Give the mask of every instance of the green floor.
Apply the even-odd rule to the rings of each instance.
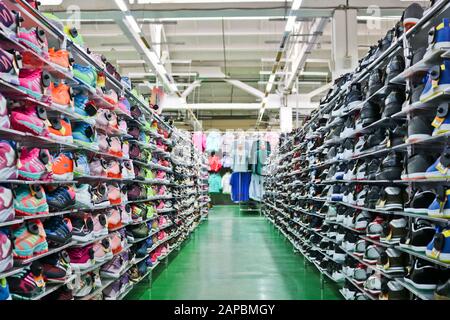
[[[341,299],[335,284],[325,284],[325,290],[320,290],[320,273],[309,263],[305,269],[302,256],[293,253],[291,244],[285,240],[267,220],[253,213],[240,213],[238,206],[217,206],[210,213],[208,221],[204,222],[187,242],[179,253],[174,253],[167,267],[159,265],[160,271],[156,273],[151,290],[148,284],[142,283],[129,294],[128,299],[155,300],[178,299],[188,299],[201,300],[222,299],[226,300],[241,299]]]

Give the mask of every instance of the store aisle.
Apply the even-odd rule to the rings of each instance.
[[[302,256],[293,254],[291,245],[283,239],[272,225],[262,217],[252,214],[240,213],[238,207],[223,206],[214,208],[210,213],[209,220],[201,225],[194,236],[161,272],[155,279],[151,291],[146,284],[140,285],[129,295],[128,299],[269,299],[340,299],[339,293],[334,286],[326,284],[324,290],[320,291],[320,277],[318,271],[310,264],[305,270]]]

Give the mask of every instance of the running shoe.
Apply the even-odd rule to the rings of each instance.
[[[0,78],[5,81],[9,83],[17,86],[20,84],[19,79],[19,71],[22,66],[22,59],[21,55],[17,52],[11,53],[0,48],[0,61],[3,63],[0,63]]]
[[[98,177],[107,177],[107,172],[108,166],[107,162],[103,159],[93,159],[89,165],[90,174],[93,176]]]
[[[13,192],[8,188],[1,186],[0,187],[0,223],[14,220],[15,216],[15,212],[13,204]]]
[[[39,136],[47,136],[48,132],[47,125],[47,114],[44,108],[40,106],[28,106],[14,109],[11,113],[11,127],[16,130],[23,132],[28,133]]]
[[[57,85],[56,84],[52,82],[50,85],[48,90],[50,91],[51,95],[52,104],[53,104],[57,107],[64,110],[74,111],[74,107],[73,94],[72,88],[62,82]]]
[[[72,271],[70,264],[70,258],[67,251],[63,250],[58,253],[47,256],[42,259],[43,276],[45,281],[51,283],[63,283],[67,282],[67,278],[71,275]]]
[[[108,233],[108,223],[106,215],[102,213],[94,215],[93,214],[92,220],[93,218],[94,227],[94,231],[93,229],[94,235],[95,237],[99,237],[103,235],[107,235]]]
[[[107,215],[108,230],[116,229],[122,227],[122,221],[121,212],[116,208],[112,208],[108,210]]]
[[[6,278],[2,278],[1,280],[0,278],[0,301],[12,300],[12,297],[10,293],[8,284],[6,280]]]
[[[57,141],[64,143],[73,143],[72,129],[70,121],[68,118],[53,118],[49,120],[50,125],[48,126],[49,137]]]
[[[73,69],[74,77],[83,84],[93,88],[96,88],[97,82],[97,73],[95,69],[93,67],[89,66],[83,66],[78,64],[74,64]]]
[[[96,126],[101,128],[105,129],[109,126],[109,122],[111,121],[113,116],[111,111],[106,109],[99,109],[96,116]]]
[[[96,132],[93,127],[89,124],[84,122],[76,122],[73,127],[72,130],[73,134],[72,132],[74,142],[82,146],[92,149],[97,150],[99,149],[97,139]]]
[[[118,104],[119,100],[117,93],[112,89],[107,91],[106,91],[103,96],[104,99],[109,103],[114,106],[115,106]]]
[[[69,227],[61,216],[54,216],[44,221],[44,229],[46,234],[47,240],[50,245],[60,246],[64,245],[68,243],[72,240],[72,235]]]
[[[5,1],[1,0],[0,3],[0,25],[2,29],[6,29],[13,33],[17,33],[19,25],[20,25],[20,15],[6,6]]]
[[[15,296],[30,298],[35,297],[44,292],[45,288],[45,282],[43,276],[43,269],[41,264],[37,262],[34,262],[30,265],[25,267],[22,271],[15,275],[8,278],[8,283],[11,294]]]
[[[114,184],[110,184],[109,186],[108,184],[108,198],[111,205],[119,205],[122,203],[121,192],[120,188],[118,185]]]
[[[75,197],[75,207],[78,208],[93,208],[93,202],[92,187],[88,184],[79,184],[74,187]]]
[[[113,283],[103,290],[103,296],[105,300],[117,300],[120,294],[121,281],[119,280],[115,281]]]
[[[76,288],[73,292],[73,296],[77,298],[81,298],[86,296],[90,294],[94,289],[94,277],[92,273],[89,273],[81,275],[79,283],[79,287]]]
[[[0,140],[0,180],[12,180],[17,179],[17,157],[14,142],[4,141],[6,140]]]
[[[107,263],[101,268],[100,273],[102,277],[111,279],[112,278],[114,279],[119,278],[124,266],[124,262],[122,257],[120,255],[116,255],[112,260]]]
[[[111,155],[122,158],[124,154],[123,155],[122,147],[122,143],[119,137],[111,137],[109,147],[107,152]]]
[[[74,176],[74,161],[71,154],[66,152],[62,152],[53,158],[52,165],[52,176],[54,180],[63,181],[69,181],[73,180]]]
[[[70,265],[74,271],[82,271],[94,265],[94,254],[93,245],[92,244],[82,247],[74,247],[67,250],[70,260]]]
[[[9,270],[13,267],[13,249],[11,241],[8,236],[7,234],[0,230],[0,273],[2,273]]]
[[[92,192],[92,200],[94,204],[95,207],[106,207],[111,205],[110,201],[108,197],[108,187],[104,184],[99,184],[95,186],[94,185]]]
[[[7,100],[0,92],[0,128],[8,129],[11,127],[7,105]]]
[[[118,161],[112,160],[108,163],[106,171],[107,173],[107,177],[111,178],[122,179],[122,174],[121,167]]]
[[[46,88],[50,87],[50,75],[45,71],[37,69],[21,69],[19,72],[19,84],[18,88],[24,91],[25,93],[38,100],[41,100],[42,97]]]
[[[94,235],[93,230],[94,232],[94,223],[91,217],[87,216],[89,217],[73,217],[71,220],[73,228],[72,233],[72,238],[77,241],[80,242],[87,242],[93,239]]]
[[[95,263],[100,263],[105,261],[110,258],[112,254],[110,248],[110,243],[108,238],[106,238],[101,241],[94,243],[93,249],[94,253],[94,259]]]
[[[91,174],[90,171],[89,163],[86,154],[77,153],[75,154],[74,155],[74,168],[73,172],[75,177],[85,176],[89,176]]]
[[[14,201],[14,205],[16,216],[19,217],[39,215],[48,214],[49,210],[44,189],[39,185],[19,185],[14,191],[15,196]]]
[[[48,244],[46,239],[46,235],[43,224],[40,220],[29,220],[20,225],[16,225],[11,227],[12,236],[14,243],[14,247],[13,252],[14,258],[19,259],[29,259],[36,255],[39,255],[48,252]]]
[[[48,49],[48,45],[46,36],[45,31],[37,27],[31,29],[19,28],[18,32],[17,37],[18,42],[37,53],[37,54],[47,60],[49,56]]]
[[[111,247],[113,254],[115,255],[121,252],[123,247],[122,244],[122,240],[120,234],[117,232],[113,232],[110,237]]]
[[[130,112],[131,107],[130,103],[126,97],[121,97],[119,100],[118,108],[127,115],[130,116],[131,114],[131,110]]]
[[[89,100],[88,96],[86,96],[82,94],[79,94],[74,97],[74,99],[75,113],[87,120],[92,120],[92,122],[95,122],[95,117],[97,113],[97,108],[94,103]]]
[[[67,210],[75,206],[76,200],[76,194],[72,186],[61,186],[51,191],[47,191],[47,202],[51,210],[56,212],[60,211]]]
[[[49,58],[51,62],[61,67],[68,69],[70,69],[72,65],[73,61],[73,59],[70,54],[69,51],[61,49],[57,50],[54,48],[49,48]]]
[[[49,161],[50,162],[51,157],[49,151],[45,149],[40,149],[36,148],[30,149],[23,147],[20,151],[19,159],[17,164],[18,170],[18,175],[19,179],[34,181],[37,180],[41,180],[45,181],[50,180],[51,174]]]
[[[65,26],[63,32],[68,36],[71,41],[78,45],[82,47],[84,47],[84,40],[82,36],[75,27],[73,27]]]

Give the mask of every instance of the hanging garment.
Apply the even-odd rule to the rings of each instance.
[[[264,177],[256,174],[252,174],[251,176],[251,180],[249,190],[249,195],[250,199],[257,201],[261,201],[264,193],[264,189],[263,187],[264,181]]]
[[[210,132],[207,137],[206,140],[206,150],[208,153],[215,152],[219,152],[222,142],[222,136],[220,132]]]
[[[200,131],[193,133],[192,140],[194,145],[200,152],[204,152],[205,151],[206,143],[206,137],[204,133]]]
[[[259,175],[263,175],[263,169],[266,164],[267,166],[268,159],[270,155],[271,148],[270,143],[262,140],[257,140],[259,141],[254,141],[252,146],[251,153],[251,159],[250,163],[252,164],[252,172],[257,174]]]
[[[244,202],[249,201],[249,191],[251,176],[251,172],[234,172],[231,176],[230,182],[232,190],[231,194],[231,198],[233,202]]]
[[[219,172],[222,167],[221,161],[217,155],[213,155],[215,156],[211,156],[208,161],[209,163],[210,168],[209,171],[215,172]]]
[[[278,150],[278,148],[280,137],[279,133],[271,131],[268,131],[265,136],[265,140],[270,143],[272,153]]]
[[[209,193],[221,193],[222,187],[222,179],[220,175],[218,174],[211,174],[209,177],[208,181],[209,183]]]
[[[232,170],[235,172],[249,172],[249,161],[250,149],[248,145],[247,141],[244,135],[242,135],[233,143],[232,158],[233,163]]]
[[[231,154],[233,146],[233,144],[235,140],[235,135],[231,132],[227,132],[223,135],[222,140],[222,152],[225,153]]]
[[[227,168],[231,168],[233,164],[233,160],[232,160],[231,156],[230,156],[227,154],[223,154],[222,161],[221,159],[222,167]]]
[[[230,173],[226,173],[222,178],[222,193],[225,194],[231,194],[231,186],[230,182],[231,178],[231,174]]]

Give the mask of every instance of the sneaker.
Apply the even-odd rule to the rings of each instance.
[[[41,221],[37,220],[31,220],[19,225],[13,226],[11,227],[12,237],[14,240],[14,248],[13,252],[14,258],[23,260],[32,258],[33,256],[42,254],[48,252],[48,245],[45,232],[44,227]]]
[[[122,179],[122,172],[121,167],[118,161],[110,160],[107,166],[107,176],[110,178]]]
[[[368,245],[364,254],[363,261],[369,264],[374,265],[375,265],[380,257],[380,256],[384,250],[384,249],[375,245]]]
[[[76,194],[72,186],[60,186],[53,190],[47,192],[46,197],[47,195],[47,202],[51,210],[56,212],[66,210],[73,207],[76,202]]]
[[[374,69],[376,70],[372,70],[369,76],[369,78],[367,96],[370,97],[383,87],[383,82],[384,84],[383,77],[383,73],[381,69]]]
[[[128,160],[129,161],[123,161],[122,164],[122,175],[124,179],[134,180],[136,178],[134,170],[134,166],[132,161]]]
[[[102,159],[92,159],[90,163],[89,162],[89,167],[90,175],[94,176],[95,177],[107,177],[107,168],[108,166],[106,160]]]
[[[115,233],[112,233],[110,238],[111,242],[111,248],[114,255],[115,255],[121,252],[123,248],[122,244],[122,240],[120,234],[117,232],[113,232]]]
[[[70,54],[69,51],[61,49],[57,50],[54,48],[49,48],[48,52],[50,61],[54,64],[67,69],[70,69],[72,64],[73,59]]]
[[[112,118],[112,113],[110,110],[104,109],[99,109],[96,116],[96,126],[97,126],[104,129],[108,128],[110,122]]]
[[[381,235],[383,232],[383,226],[384,220],[381,216],[377,216],[371,223],[369,223],[367,227],[366,232],[367,237],[371,238],[372,239],[379,239]]]
[[[98,144],[97,140],[96,133],[93,127],[87,123],[83,122],[75,122],[72,130],[73,140],[74,142],[82,146],[93,149],[98,150]]]
[[[143,224],[129,226],[127,227],[127,231],[131,233],[135,239],[144,238],[148,236],[150,231],[149,230],[148,225],[145,223],[141,223]]]
[[[13,249],[11,241],[8,236],[4,232],[0,230],[0,273],[2,273],[9,270],[13,267]]]
[[[51,82],[50,86],[49,86],[48,90],[51,94],[51,100],[52,104],[61,109],[66,110],[74,111],[74,105],[72,88],[62,82],[58,84]]]
[[[428,244],[432,241],[435,234],[435,228],[429,221],[422,219],[418,219],[412,223],[411,228],[403,239],[400,240],[400,247],[406,248],[418,252],[425,252]]]
[[[17,157],[15,148],[12,143],[4,140],[0,140],[0,180],[13,180],[17,179]]]
[[[91,176],[89,164],[86,154],[75,153],[77,154],[74,154],[74,166],[73,173],[75,177],[86,176]]]
[[[443,272],[435,265],[425,260],[420,259],[416,259],[412,267],[409,272],[404,278],[405,281],[410,284],[414,287],[421,290],[435,290],[440,281],[444,280],[443,277]]]
[[[131,110],[131,106],[127,98],[125,97],[121,97],[119,100],[118,108],[124,113],[129,116],[131,115],[130,108]]]
[[[401,55],[396,55],[391,58],[391,59],[389,63],[386,68],[385,86],[386,85],[388,85],[391,81],[392,80],[402,72],[404,71],[405,67],[405,60],[403,56]],[[391,115],[400,111],[401,109],[401,103],[398,107],[400,108],[399,110],[393,113],[390,113]],[[388,103],[385,103],[386,107],[387,107]],[[388,98],[387,97],[386,101],[390,99]]]
[[[396,180],[400,179],[403,167],[402,156],[398,153],[394,152],[390,152],[383,160],[379,169],[376,175],[376,180]]]
[[[67,252],[63,250],[59,253],[44,257],[42,261],[43,275],[45,281],[51,283],[66,283],[68,278],[72,272],[72,269],[70,265],[70,258]]]
[[[0,223],[14,220],[15,216],[15,210],[13,204],[13,193],[11,189],[4,187],[0,186]]]
[[[44,292],[45,287],[45,283],[43,277],[43,269],[40,263],[35,262],[28,266],[24,267],[22,271],[15,275],[8,278],[8,282],[10,293],[15,296],[30,298],[35,297]]]
[[[431,258],[436,259],[442,262],[446,263],[450,263],[450,229],[447,228],[442,230],[440,227],[437,227],[435,236],[432,240],[428,245],[426,251],[426,255]]]
[[[428,167],[425,173],[425,177],[428,179],[450,178],[450,173],[448,172],[450,167],[450,148],[446,147],[441,155],[430,167]]]
[[[389,281],[382,281],[381,292],[380,297],[379,295],[379,300],[410,300],[410,292],[398,282],[394,280],[393,281],[387,280]]]
[[[364,289],[370,293],[374,295],[377,295],[381,293],[381,278],[379,274],[373,274],[375,275],[371,275],[364,283]]]
[[[53,179],[59,181],[69,181],[73,180],[74,176],[74,162],[70,153],[61,153],[53,158],[52,165],[52,171],[51,169]]]
[[[93,247],[94,255],[94,259],[95,263],[100,263],[105,261],[111,257],[112,253],[110,247],[110,242],[108,238],[106,238],[102,240],[102,241],[94,243]]]
[[[410,201],[405,205],[405,212],[408,212],[422,214],[426,214],[428,213],[428,209],[433,202],[435,200],[436,196],[432,191],[428,190],[423,191],[419,190],[415,192],[414,192],[413,196],[412,196]]]
[[[450,73],[447,71],[450,70],[450,59],[443,59],[442,64],[438,65],[433,65],[428,72],[426,79],[426,84],[420,97],[420,102],[426,102],[448,91],[450,87]]]
[[[108,192],[108,199],[110,203],[110,205],[120,205],[122,202],[122,196],[120,187],[116,184],[109,184],[107,194]]]
[[[98,237],[109,234],[108,233],[108,225],[107,218],[105,214],[100,213],[93,216],[93,222],[94,226],[93,229],[94,237]]]
[[[80,217],[74,217],[71,219],[73,227],[72,233],[72,237],[75,241],[82,242],[87,242],[93,239],[94,235],[93,230],[94,232],[94,223],[92,219],[93,218],[87,217],[88,218]]]
[[[427,51],[430,52],[438,50],[446,49],[450,47],[450,21],[448,18],[444,18],[441,23],[434,27],[429,31],[428,42],[428,46]]]
[[[110,145],[107,151],[108,153],[109,154],[117,157],[122,158],[124,154],[122,149],[122,145],[123,145],[119,137],[111,137]]]
[[[47,240],[51,245],[60,246],[64,245],[68,243],[72,240],[72,236],[71,231],[61,216],[54,216],[44,221],[44,229],[46,234]]]
[[[402,252],[396,249],[392,248],[388,248],[380,254],[380,256],[377,262],[377,267],[387,273],[403,274],[406,272],[407,256]]]
[[[93,208],[94,205],[93,200],[92,190],[90,185],[88,184],[80,184],[74,186],[75,198],[75,205],[73,205],[77,208]]]
[[[73,64],[73,69],[74,77],[83,84],[84,84],[93,88],[95,88],[97,84],[97,73],[95,69],[93,67],[89,66],[84,66],[77,64]]]
[[[109,230],[116,229],[122,227],[122,221],[121,212],[116,208],[111,208],[107,213],[107,220],[108,228]]]
[[[41,100],[45,91],[50,85],[50,75],[45,71],[38,69],[21,69],[19,72],[19,84],[18,88],[25,92],[28,95],[34,98],[34,99]]]
[[[116,279],[120,277],[120,273],[122,272],[124,263],[123,258],[119,255],[117,255],[110,261],[103,266],[102,267],[100,271],[101,276],[105,278],[111,279]]]
[[[50,138],[54,139],[56,141],[64,143],[73,143],[72,130],[71,124],[69,119],[65,118],[54,118],[49,120],[48,134]]]
[[[434,298],[437,300],[450,300],[450,279],[446,281],[441,283],[437,286],[435,291],[434,294]]]
[[[450,131],[450,120],[449,107],[447,103],[441,103],[438,107],[436,112],[436,116],[434,119],[431,124],[434,128],[432,135],[435,136],[445,134]]]
[[[434,161],[433,157],[429,154],[421,153],[417,153],[408,157],[406,162],[407,162],[403,172],[402,171],[401,180],[407,180],[426,179],[426,170],[432,165]]]
[[[402,110],[402,106],[405,100],[405,95],[403,90],[403,92],[399,90],[392,90],[386,98],[385,97],[384,104],[384,109],[382,114],[382,118],[389,118]]]
[[[99,184],[92,188],[92,201],[95,207],[107,207],[111,205],[111,204],[108,197],[108,187],[104,184]]]
[[[402,23],[405,29],[405,31],[407,31],[416,25],[418,21],[422,18],[424,9],[417,3],[413,3],[406,8],[403,14],[402,21]]]
[[[17,163],[18,171],[18,177],[24,180],[49,180],[50,172],[49,164],[51,156],[48,150],[44,149],[37,149],[39,148],[29,149],[23,147],[20,151],[20,155],[19,159]]]
[[[27,107],[15,108],[11,113],[11,127],[15,130],[39,136],[47,136],[48,132],[46,121],[47,121],[47,114],[44,108],[40,106],[29,106]]]
[[[395,187],[386,187],[383,191],[381,197],[377,203],[376,205],[376,209],[379,210],[387,210],[385,211],[394,210],[403,210],[403,205],[405,197],[404,192],[401,188]]]
[[[48,214],[49,210],[49,206],[48,206],[45,192],[43,188],[39,185],[19,185],[14,191],[15,196],[14,201],[14,206],[17,217],[31,216],[38,215],[43,215]]]
[[[70,258],[70,264],[73,270],[78,272],[89,268],[94,265],[95,261],[94,260],[94,254],[93,245],[91,244],[84,247],[75,247],[67,249],[68,254]]]
[[[431,137],[433,129],[431,124],[432,120],[429,116],[417,115],[412,116],[408,123],[408,137],[406,140],[407,143],[414,143]]]
[[[73,292],[73,296],[79,298],[85,297],[86,296],[90,294],[94,289],[94,282],[93,275],[90,273],[86,274],[84,274],[80,276],[79,285]]]
[[[5,5],[4,1],[0,1],[0,25],[2,29],[6,29],[16,34],[18,30],[18,26],[20,25],[20,15],[14,11],[13,11]]]
[[[10,293],[8,284],[6,280],[6,278],[2,278],[1,280],[0,278],[0,301],[12,300],[12,297]],[[1,2],[0,4],[1,6]]]
[[[102,293],[105,300],[117,300],[120,294],[120,289],[121,283],[118,279],[118,281],[114,281],[111,285],[104,289]]]
[[[82,117],[86,120],[89,120],[91,124],[95,123],[95,119],[97,112],[97,107],[96,107],[94,102],[90,101],[88,97],[84,95],[80,94],[79,94],[74,97],[74,101],[75,113]]]

